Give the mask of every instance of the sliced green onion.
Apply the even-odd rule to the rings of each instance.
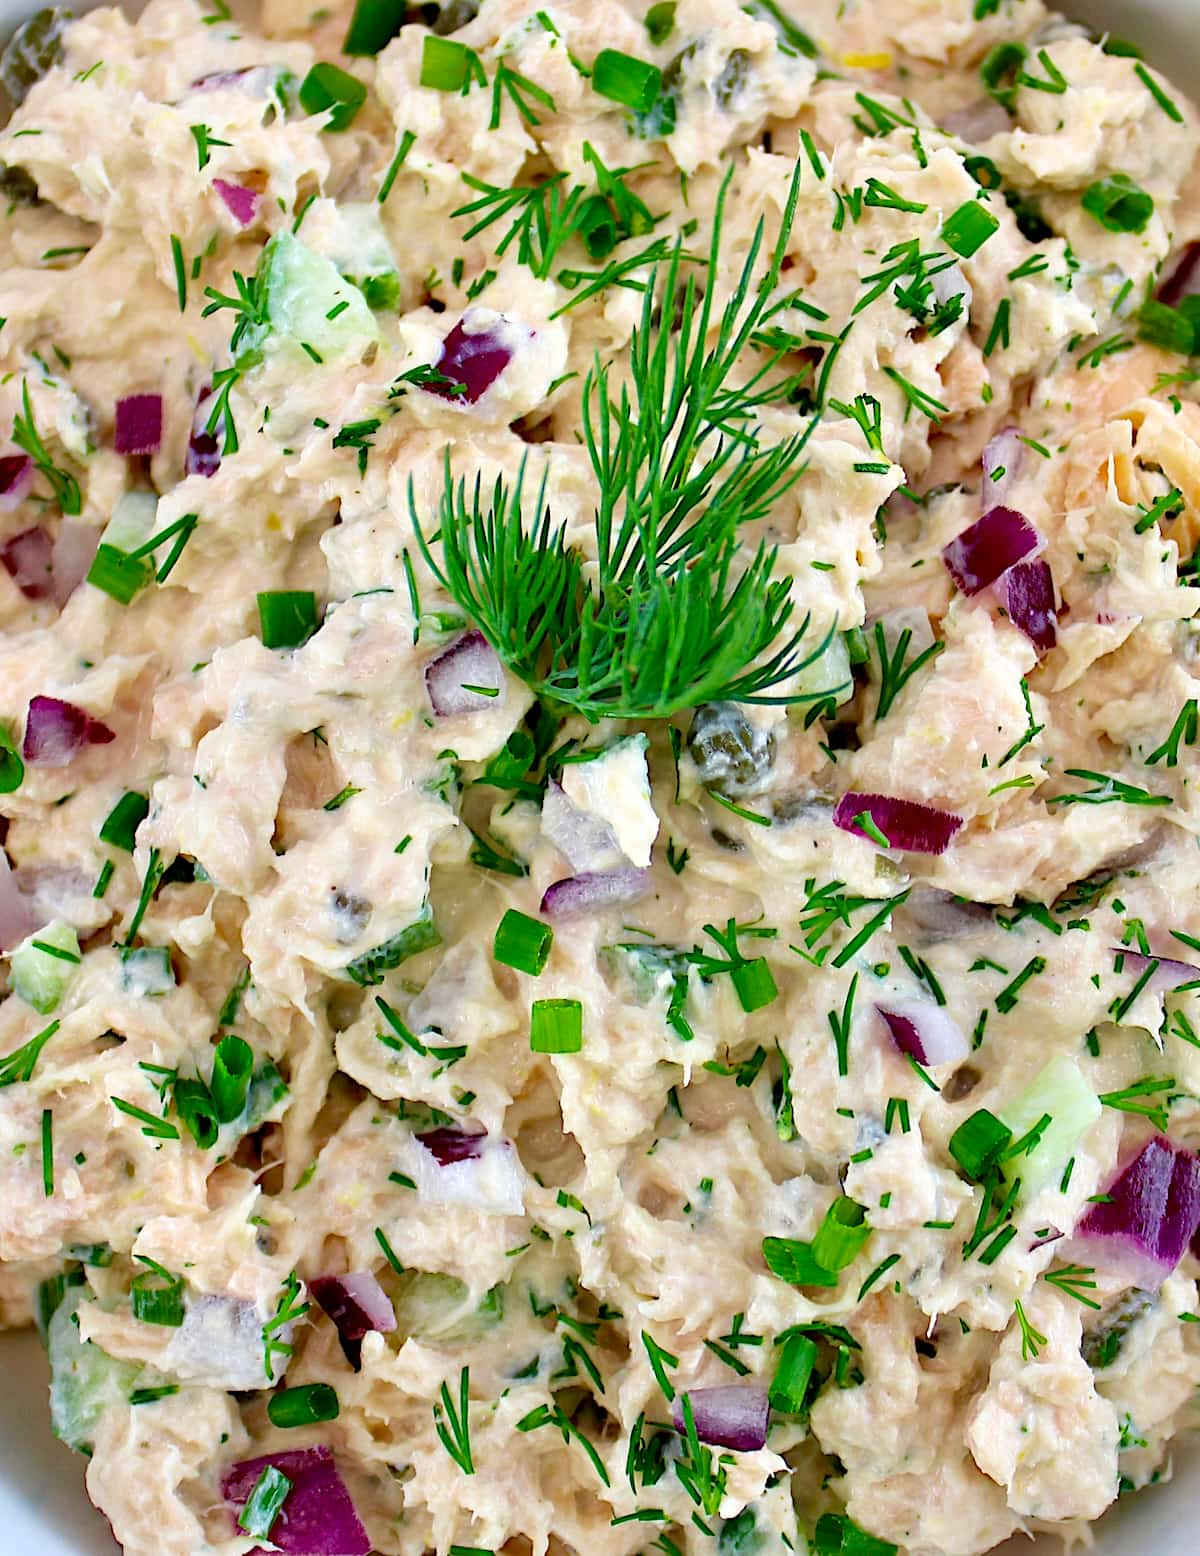
[[[320,61],[311,68],[299,87],[299,102],[307,114],[314,115],[330,112],[329,123],[323,128],[331,133],[347,130],[367,97],[367,88],[360,80],[330,63]]]
[[[173,1088],[175,1110],[197,1145],[204,1150],[211,1149],[217,1142],[219,1134],[219,1118],[209,1088],[200,1079],[182,1079],[176,1081]]]
[[[732,983],[745,1013],[751,1013],[771,1003],[778,996],[778,988],[769,963],[762,956],[733,966],[730,973]]]
[[[0,723],[0,794],[12,793],[18,789],[23,781],[25,769],[23,760],[12,737],[5,726]]]
[[[813,1556],[897,1556],[898,1548],[893,1544],[870,1535],[861,1529],[845,1514],[824,1513],[818,1521],[814,1533]]]
[[[1138,316],[1138,339],[1168,351],[1187,356],[1194,352],[1196,341],[1196,333],[1193,321],[1182,312],[1151,298],[1141,306]]]
[[[137,1276],[132,1283],[130,1294],[133,1316],[142,1322],[167,1327],[181,1328],[184,1318],[183,1281],[156,1264],[153,1269]],[[166,1284],[151,1284],[155,1282],[165,1282]]]
[[[970,258],[995,234],[999,227],[999,219],[978,200],[971,200],[964,203],[945,220],[942,231],[942,240],[961,257]]]
[[[587,199],[580,208],[576,227],[591,259],[606,258],[615,248],[618,238],[618,227],[608,202],[603,196],[595,195]]]
[[[406,0],[356,0],[352,17],[343,45],[343,52],[350,56],[375,56],[400,32],[404,23],[406,11]]]
[[[611,49],[604,49],[595,59],[592,77],[592,88],[600,95],[638,112],[649,112],[659,94],[662,77],[661,69],[653,64]]]
[[[149,813],[149,797],[135,791],[126,791],[106,817],[99,830],[99,837],[101,841],[130,853],[134,852],[136,829]]]
[[[578,1053],[582,1047],[582,1002],[576,999],[548,999],[533,1002],[531,1010],[530,1035],[530,1050],[539,1053]]]
[[[838,1272],[853,1262],[870,1237],[871,1229],[866,1220],[866,1213],[863,1206],[843,1195],[833,1201],[811,1245],[812,1256],[820,1266],[832,1272]]]
[[[772,1408],[782,1413],[795,1415],[802,1411],[806,1394],[817,1358],[817,1345],[808,1335],[794,1334],[785,1341],[769,1390],[769,1401]]]
[[[422,86],[446,92],[466,91],[472,79],[478,80],[481,72],[478,54],[457,40],[430,34],[424,38],[419,81]]]
[[[981,1181],[997,1166],[1004,1152],[1012,1141],[1012,1131],[998,1118],[986,1109],[978,1109],[955,1130],[948,1143],[949,1152],[960,1167],[965,1176],[973,1181]]]
[[[150,563],[132,558],[119,549],[106,543],[101,543],[96,551],[85,580],[123,605],[129,605],[137,594],[148,585],[154,575],[154,568]]]
[[[814,1256],[812,1244],[794,1239],[767,1237],[762,1242],[763,1257],[771,1273],[793,1285],[806,1286],[834,1287],[837,1283],[837,1275],[820,1264]]]
[[[300,647],[318,628],[315,597],[312,591],[269,591],[259,593],[257,598],[262,640],[265,646],[271,649]]]
[[[211,1084],[211,1095],[217,1119],[222,1123],[228,1123],[239,1117],[245,1106],[253,1069],[253,1053],[249,1045],[241,1038],[231,1034],[221,1039],[215,1048]]]
[[[292,1488],[292,1481],[273,1465],[268,1465],[261,1473],[239,1515],[238,1524],[246,1533],[256,1538],[268,1538],[285,1501]]]
[[[282,1389],[271,1396],[266,1412],[273,1426],[285,1429],[301,1427],[337,1419],[340,1409],[338,1397],[334,1389],[323,1382]]]
[[[1108,231],[1127,233],[1141,233],[1146,227],[1155,209],[1153,198],[1126,174],[1118,173],[1092,182],[1082,197],[1081,206]]]
[[[533,976],[539,975],[545,968],[554,940],[553,928],[514,909],[508,909],[496,929],[492,953],[498,962]]]
[[[1028,55],[1028,49],[1014,39],[996,44],[986,55],[980,68],[982,81],[989,94],[1010,112],[1014,112],[1018,80]]]
[[[651,42],[656,45],[661,45],[670,35],[675,28],[676,16],[676,0],[658,0],[646,13],[644,24]]]

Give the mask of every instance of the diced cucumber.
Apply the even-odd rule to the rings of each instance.
[[[313,251],[287,230],[277,233],[266,246],[260,266],[265,315],[270,332],[287,337],[317,353],[322,360],[329,360],[351,347],[380,339],[378,326],[360,290],[342,277],[331,261]],[[247,335],[248,345],[262,343]]]
[[[791,710],[794,716],[802,720],[816,703],[829,701],[836,707],[848,699],[854,691],[850,654],[845,635],[834,631],[816,658],[798,672],[794,679],[795,689],[805,697],[805,701],[794,704]],[[821,639],[815,638],[814,647]]]
[[[1049,1183],[1060,1181],[1069,1160],[1076,1154],[1083,1136],[1101,1115],[1102,1105],[1075,1062],[1062,1054],[1051,1060],[1024,1092],[1004,1107],[1000,1116],[1013,1133],[1016,1144],[1048,1114],[1051,1120],[1031,1151],[1009,1159],[1005,1170],[1009,1179],[1021,1178],[1025,1198],[1033,1196]]]
[[[104,1412],[125,1400],[143,1369],[140,1364],[117,1361],[92,1342],[81,1340],[76,1314],[86,1295],[83,1286],[69,1287],[48,1323],[47,1346],[51,1372],[50,1401],[52,1430],[59,1439],[77,1451],[89,1452],[95,1429]]]
[[[442,1273],[409,1270],[401,1279],[396,1309],[399,1328],[403,1334],[444,1344],[461,1344],[473,1341],[502,1321],[504,1310],[504,1286],[493,1287],[478,1305],[472,1304],[466,1283]]]
[[[177,986],[168,948],[164,946],[150,946],[124,949],[121,954],[121,970],[120,979],[122,992],[139,997],[163,996]]]
[[[140,490],[126,492],[118,499],[109,522],[102,534],[98,548],[87,575],[87,581],[124,604],[129,604],[136,594],[149,583],[154,574],[154,562],[149,558],[132,559],[129,554],[144,545],[155,533],[158,499],[154,493]]]
[[[57,920],[35,933],[13,950],[10,960],[10,978],[13,991],[41,1014],[47,1014],[56,1009],[76,972],[81,958],[77,934],[71,926]]]

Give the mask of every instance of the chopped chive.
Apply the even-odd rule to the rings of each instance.
[[[40,1138],[41,1146],[42,1179],[44,1196],[48,1198],[53,1196],[55,1191],[53,1152],[53,1115],[50,1107],[42,1111]]]
[[[658,66],[612,49],[604,49],[596,57],[593,68],[592,87],[598,94],[640,113],[648,113],[661,91],[662,73]]]
[[[339,810],[352,798],[363,791],[359,788],[348,784],[321,807],[325,812],[333,812]]]
[[[886,1258],[868,1274],[857,1294],[857,1301],[861,1303],[873,1286],[899,1261],[900,1257],[899,1253],[893,1253]]]
[[[135,791],[127,791],[121,797],[105,819],[99,830],[99,837],[101,841],[129,853],[133,853],[137,828],[149,813],[149,801],[147,796]]]
[[[176,286],[178,304],[180,313],[186,311],[187,297],[187,280],[185,264],[181,241],[177,235],[171,234],[170,243]]]
[[[99,900],[105,896],[115,870],[114,862],[110,859],[104,861],[92,891],[93,898]]]
[[[172,1383],[159,1386],[135,1389],[129,1394],[128,1399],[130,1405],[135,1407],[156,1402],[164,1398],[170,1397],[180,1392],[180,1385],[176,1383]]]
[[[281,1389],[272,1395],[268,1403],[267,1412],[270,1422],[278,1428],[289,1429],[307,1426],[336,1419],[341,1412],[337,1392],[329,1385],[322,1382]]]
[[[514,909],[508,909],[496,929],[492,953],[498,962],[537,977],[544,970],[553,944],[554,934],[551,927]]]
[[[382,205],[386,202],[399,172],[415,143],[416,135],[410,130],[405,130],[401,138],[396,152],[386,171],[377,194],[377,202]]]
[[[292,1488],[292,1481],[273,1465],[267,1465],[262,1471],[238,1517],[238,1526],[253,1538],[270,1538],[271,1531]]]
[[[998,304],[991,328],[983,352],[985,359],[990,357],[997,348],[1008,349],[1010,342],[1011,310],[1011,298],[1001,298]]]
[[[1165,114],[1175,123],[1184,123],[1184,116],[1178,106],[1166,93],[1144,64],[1138,62],[1135,66],[1135,72]]]
[[[547,999],[534,1001],[531,1008],[530,1031],[530,1049],[538,1053],[574,1053],[582,1050],[582,1002],[576,999]]]
[[[142,1133],[151,1138],[177,1140],[180,1138],[178,1129],[166,1119],[155,1115],[120,1098],[113,1096],[111,1100],[114,1107],[124,1114],[135,1119],[143,1125]]]
[[[257,598],[262,640],[265,646],[272,649],[288,649],[300,647],[318,628],[315,597],[313,591],[269,591],[259,593]]]

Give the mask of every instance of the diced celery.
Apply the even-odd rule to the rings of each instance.
[[[89,1452],[96,1426],[104,1412],[125,1400],[142,1370],[141,1364],[117,1361],[92,1342],[81,1340],[76,1314],[86,1294],[84,1287],[69,1287],[47,1324],[47,1347],[51,1372],[50,1400],[52,1429],[58,1438],[76,1451]]]
[[[1075,1062],[1062,1054],[1051,1060],[1023,1093],[1003,1108],[1000,1116],[1013,1133],[1015,1145],[1048,1114],[1051,1120],[1031,1151],[1009,1159],[1004,1170],[1009,1179],[1021,1178],[1024,1197],[1031,1197],[1048,1183],[1060,1180],[1069,1160],[1077,1153],[1083,1136],[1101,1115],[1101,1104]]]
[[[13,991],[40,1013],[48,1014],[58,1006],[78,967],[80,959],[80,949],[75,930],[69,925],[56,921],[35,933],[13,950],[10,960],[10,978]]]
[[[313,251],[287,230],[277,233],[266,246],[259,268],[265,295],[265,311],[269,329],[315,351],[323,361],[336,356],[348,348],[379,339],[379,328],[360,290],[342,277],[331,261]],[[247,338],[249,344],[260,344],[259,340]]]

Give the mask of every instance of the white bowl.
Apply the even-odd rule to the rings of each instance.
[[[105,1523],[90,1505],[83,1486],[85,1461],[54,1440],[48,1425],[47,1372],[40,1346],[32,1333],[0,1335],[0,1484],[0,1556],[120,1556]],[[1162,1486],[1126,1500],[1107,1515],[1100,1526],[1093,1556],[1195,1556],[1200,1547],[1196,1529],[1200,1482],[1200,1441],[1181,1444],[1174,1456],[1174,1478]],[[1136,41],[1149,59],[1200,99],[1200,0],[1057,0],[1058,7],[1072,16]],[[995,1556],[1058,1556],[1061,1544],[1013,1539]],[[37,7],[37,0],[0,0],[0,37]],[[75,10],[90,9],[89,3],[76,3]],[[796,10],[802,10],[802,0],[791,0]]]

